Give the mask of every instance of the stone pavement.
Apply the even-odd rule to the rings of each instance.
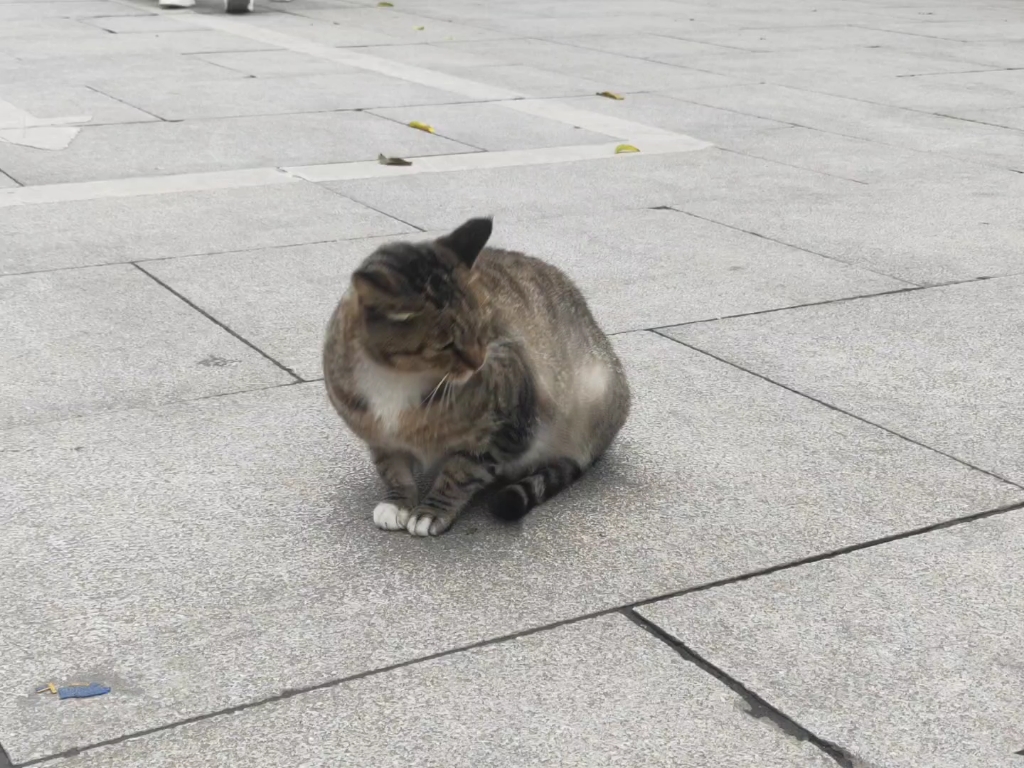
[[[656,766],[700,768],[1024,768],[1024,344],[1024,4],[1016,0],[395,0],[393,8],[365,0],[258,1],[255,15],[224,16],[219,0],[165,13],[152,0],[0,0],[0,745],[0,764],[62,768]],[[318,358],[322,328],[354,265],[383,239],[428,236],[487,213],[496,216],[496,242],[553,260],[579,282],[629,367],[635,411],[608,458],[579,484],[511,528],[474,511],[433,541],[377,531],[369,517],[379,489],[365,453],[325,403]],[[105,682],[111,694],[65,702],[33,691],[49,682]],[[409,168],[378,165],[377,154],[414,159]]]

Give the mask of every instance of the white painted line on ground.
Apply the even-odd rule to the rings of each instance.
[[[0,189],[0,208],[107,198],[116,198],[186,192],[196,192],[293,183],[389,178],[409,175],[538,165],[613,158],[626,162],[632,157],[687,152],[703,149],[712,145],[684,136],[652,136],[635,144],[642,152],[615,156],[616,143],[490,152],[481,152],[412,158],[412,166],[385,166],[376,161],[363,161],[278,168],[261,168],[216,172],[170,175]]]
[[[617,156],[613,153],[617,143],[473,153],[413,158],[413,166],[383,166],[374,160],[284,168],[260,168],[31,186],[0,190],[0,208],[16,206],[173,193],[208,191],[292,183],[384,178],[407,175],[536,165],[613,158],[626,162],[632,154]],[[711,147],[710,143],[686,135],[580,109],[555,100],[528,98],[523,94],[431,70],[342,48],[336,48],[224,17],[199,14],[168,13],[153,9],[156,14],[172,15],[177,20],[300,53],[413,82],[573,126],[634,144],[641,150],[640,156],[687,152]],[[57,125],[88,121],[91,117],[39,120],[9,103],[0,101],[0,139],[11,121],[23,129],[27,120],[35,121],[34,128],[58,130]],[[129,7],[138,8],[135,3],[114,0]]]
[[[92,116],[81,116],[50,118],[39,118],[9,102],[0,98],[0,141],[46,150],[61,150],[67,148],[80,131],[78,127],[65,127],[91,122]]]
[[[180,192],[207,191],[291,183],[298,183],[302,180],[277,168],[256,168],[230,171],[128,178],[124,179],[31,186],[7,189],[0,189],[0,208],[24,205],[41,204],[109,198],[117,198]]]
[[[499,106],[563,123],[621,140],[634,142],[648,136],[684,136],[678,133],[576,108],[554,100],[533,99],[525,94],[481,83],[430,69],[385,59],[345,48],[337,48],[273,30],[255,26],[231,18],[201,14],[174,14],[174,18],[199,26],[282,48],[287,50],[416,83],[480,101],[496,102]]]
[[[493,152],[481,152],[416,158],[411,166],[386,166],[374,161],[288,167],[284,170],[308,181],[319,182],[382,178],[411,175],[550,164],[586,160],[617,158],[624,161],[638,154],[615,155],[616,143]],[[641,154],[651,155],[684,152],[702,149],[711,145],[686,137],[671,136],[653,138],[640,142]]]

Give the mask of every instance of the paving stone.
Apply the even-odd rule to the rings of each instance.
[[[927,178],[940,179],[983,177],[992,174],[987,168],[937,153],[904,149],[877,142],[857,139],[797,126],[784,127],[780,130],[764,130],[731,136],[727,143],[728,148],[750,155],[867,183]],[[1013,178],[1007,173],[998,175],[1008,178]]]
[[[1017,276],[899,295],[676,329],[670,334],[844,409],[1006,477],[1024,483],[1024,451],[1013,435],[1019,418],[1024,415],[1024,399],[1014,381],[1013,371],[1024,369],[1024,358],[1013,341],[1024,325],[1021,300],[1024,295],[1024,278]]]
[[[610,214],[629,209],[671,205],[678,201],[709,201],[743,192],[753,195],[772,189],[774,195],[784,197],[783,190],[803,194],[821,190],[840,194],[863,187],[857,183],[709,148],[670,156],[620,155],[601,160],[461,172],[415,175],[398,179],[331,182],[325,186],[430,231],[452,228],[471,216],[493,214],[503,221],[518,221],[585,213]]]
[[[809,190],[794,189],[785,195],[767,196],[755,187],[723,187],[714,192],[708,190],[703,200],[694,200],[677,206],[682,210],[917,284],[928,285],[1022,272],[1024,261],[1019,248],[1022,212],[1018,204],[1024,185],[1019,174],[996,171],[975,172],[952,168],[935,179],[920,177],[860,187],[859,191]]]
[[[855,99],[959,117],[964,111],[1015,106],[1024,106],[1024,89],[1017,80],[1004,77],[994,78],[989,75],[1016,74],[1010,70],[995,73],[979,72],[892,78],[873,77],[855,80],[830,79],[815,86],[815,90]]]
[[[393,35],[347,25],[341,25],[328,21],[312,19],[286,13],[257,13],[238,18],[239,22],[248,25],[267,28],[305,40],[338,47],[356,47],[379,45],[398,45],[407,42]]]
[[[481,27],[442,20],[433,14],[426,16],[411,14],[402,9],[380,8],[348,8],[326,7],[328,8],[307,11],[303,14],[311,18],[333,22],[341,27],[354,28],[362,32],[385,34],[396,42],[415,43],[454,40],[481,40],[505,37],[498,32]],[[376,44],[371,40],[368,44]]]
[[[153,14],[147,15],[100,17],[83,19],[81,23],[114,33],[143,33],[166,32],[196,32],[196,26],[183,19],[179,19],[167,14]]]
[[[712,44],[753,51],[791,51],[817,49],[845,49],[857,47],[883,47],[901,49],[914,46],[916,42],[910,34],[855,26],[846,24],[830,26],[818,24],[813,26],[750,28],[738,28],[696,31],[690,35],[691,39],[706,44]],[[849,56],[852,52],[844,50],[835,52],[835,56],[841,58]]]
[[[507,64],[526,65],[605,83],[605,90],[661,90],[729,85],[739,82],[734,78],[682,66],[671,66],[658,62],[644,60],[542,40],[500,40],[477,42],[445,43],[444,46],[457,51],[488,57]]]
[[[0,353],[0,391],[5,406],[0,421],[0,428],[79,416],[93,412],[118,408],[151,406],[169,402],[290,382],[288,375],[179,300],[132,266],[116,266],[0,278],[0,312],[7,342]]]
[[[631,211],[614,217],[582,216],[498,224],[494,245],[524,251],[557,264],[579,283],[603,329],[612,333],[901,288],[904,284],[671,211]],[[358,263],[389,237],[150,262],[145,268],[306,379],[321,377],[321,335],[325,322]],[[444,233],[405,235],[412,240],[430,239]]]
[[[736,47],[692,41],[653,33],[586,35],[575,37],[556,38],[554,42],[638,58],[656,60],[664,56],[678,57],[685,54],[714,55],[735,55]]]
[[[510,110],[500,105],[488,104],[461,104],[451,105],[408,107],[370,110],[370,113],[404,124],[416,119],[435,128],[437,135],[476,148],[491,151],[608,143],[614,141],[614,137],[581,129],[567,124]]]
[[[314,114],[274,115],[183,122],[85,127],[67,149],[56,153],[20,146],[0,144],[0,168],[28,185],[260,167],[288,166],[376,159],[381,152],[391,156],[420,156],[469,152],[473,148],[365,113],[355,112],[326,112]],[[303,141],[294,140],[299,131]]]
[[[164,258],[174,256],[278,246],[380,235],[397,235],[412,231],[408,226],[313,185],[296,183],[260,187],[44,204],[5,208],[0,219],[0,237],[8,246],[0,257],[0,272],[11,273]]]
[[[6,19],[0,29],[0,50],[3,50],[3,43],[12,38],[33,37],[87,37],[95,35],[95,30],[86,23],[87,19],[70,19],[47,17],[38,18],[29,17],[20,19]]]
[[[99,0],[80,1],[70,0],[65,2],[57,1],[52,2],[10,3],[0,4],[0,21],[35,20],[47,18],[81,18],[101,16],[136,15],[142,13],[142,11],[122,3]]]
[[[793,739],[743,712],[744,703],[712,678],[622,616],[606,616],[388,672],[252,710],[235,717],[223,717],[56,762],[55,766],[122,768],[144,764],[155,768],[200,763],[211,768],[257,763],[268,768],[292,766],[299,755],[306,766],[361,765],[406,766],[414,753],[416,765],[485,768],[548,764],[586,768],[617,765],[676,766],[682,762],[695,768],[748,768],[754,755],[760,768],[830,768],[834,762],[810,744]],[[380,723],[406,721],[408,726],[383,734]],[[428,710],[431,717],[411,716]]]
[[[671,95],[693,102],[836,133],[924,151],[936,151],[976,162],[983,162],[1024,171],[1020,132],[887,106],[781,86],[764,84],[760,85],[697,89]]]
[[[90,117],[88,125],[97,125],[156,121],[156,117],[114,99],[86,86],[58,86],[0,84],[0,98],[37,118],[54,118],[84,116]]]
[[[607,83],[578,76],[549,71],[526,65],[499,65],[484,67],[472,71],[472,79],[490,85],[512,90],[533,98],[591,95],[609,89]]]
[[[7,430],[1,457],[6,518],[0,564],[10,597],[0,607],[6,651],[0,655],[4,744],[16,762],[472,643],[1023,499],[1022,491],[650,333],[615,338],[635,388],[634,412],[611,452],[583,481],[512,528],[471,510],[449,535],[428,541],[377,530],[368,517],[379,490],[366,454],[331,412],[319,383]],[[31,693],[41,680],[81,677],[113,681],[119,692],[78,708],[60,707]]]
[[[975,16],[965,19],[945,21],[897,21],[875,22],[879,28],[911,34],[915,34],[958,41],[1018,41],[1024,38],[1024,22],[1018,12],[1008,12],[989,20],[978,21]]]
[[[414,44],[371,46],[365,47],[362,52],[377,57],[409,64],[439,71],[464,75],[467,68],[475,69],[495,65],[494,59],[483,55],[469,53],[434,44],[419,43]]]
[[[56,85],[74,85],[115,86],[129,82],[143,82],[158,90],[173,83],[188,82],[194,84],[210,80],[244,78],[241,74],[203,61],[197,58],[168,53],[154,52],[148,55],[110,56],[101,55],[56,57],[32,61],[0,62],[0,83],[21,86],[29,84]]]
[[[659,59],[665,63],[702,69],[742,81],[772,83],[806,87],[812,90],[822,82],[847,77],[854,73],[859,77],[873,76],[878,78],[950,72],[962,72],[976,67],[951,58],[887,49],[861,48],[854,47],[839,50],[818,49],[766,52],[737,53],[727,56],[717,54],[701,55],[664,56]]]
[[[268,50],[197,54],[198,58],[208,62],[256,77],[278,77],[314,74],[326,74],[357,73],[361,70],[335,62],[292,51],[283,50]]]
[[[663,326],[673,322],[690,322],[847,296],[900,289],[906,284],[859,269],[848,270],[845,265],[690,216],[676,217],[673,211],[639,210],[612,215],[589,215],[516,222],[507,228],[499,227],[493,240],[497,246],[524,251],[555,263],[578,281],[603,327],[610,332]]]
[[[683,101],[666,94],[656,93],[629,94],[624,101],[615,101],[590,93],[584,98],[573,99],[566,102],[579,108],[681,133],[719,145],[729,147],[742,140],[781,128],[789,127],[787,123],[749,116]]]
[[[137,56],[149,53],[182,54],[217,51],[254,50],[266,48],[266,44],[256,42],[238,36],[207,30],[197,30],[180,32],[158,32],[126,34],[111,34],[96,28],[91,36],[61,37],[30,37],[3,41],[0,48],[26,62],[33,62],[56,58],[66,60],[71,57],[94,57]],[[122,19],[148,18],[127,16]]]
[[[1018,512],[892,543],[646,607],[640,610],[706,659],[739,680],[820,737],[837,744],[857,759],[856,765],[902,768],[1011,768],[1019,762],[1024,733],[1018,714],[1024,706],[1019,680],[1024,644],[1024,583],[1017,562],[1024,539],[1024,525]]]
[[[1024,107],[1016,107],[1018,108],[977,110],[960,110],[957,114],[965,119],[1024,131]]]
[[[143,83],[110,84],[106,90],[118,98],[169,120],[277,114],[428,104],[437,104],[466,101],[465,97],[372,72],[359,72],[354,74],[318,75],[299,78],[250,78],[232,82],[229,88],[215,81],[196,83],[185,81],[166,81],[162,89]]]

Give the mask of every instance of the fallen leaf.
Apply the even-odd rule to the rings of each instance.
[[[378,162],[383,165],[396,166],[410,166],[414,163],[411,161],[396,157],[388,157],[383,154],[379,154],[378,158]]]
[[[423,26],[418,26],[413,28],[417,31],[422,31],[426,28]]]
[[[394,7],[392,2],[378,2],[377,5],[379,7]]]
[[[603,91],[596,94],[597,95],[611,99],[618,100],[624,100],[624,97],[616,93],[609,91]]]
[[[628,144],[619,144],[615,149],[615,154],[630,153],[637,153],[641,151],[638,148],[632,145]]]
[[[435,132],[433,127],[427,124],[423,123],[419,121],[412,121],[408,123],[409,127],[429,133],[434,134]]]

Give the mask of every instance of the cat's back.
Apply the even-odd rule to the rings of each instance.
[[[529,336],[559,328],[571,337],[603,337],[581,292],[568,276],[556,267],[542,260],[519,252],[487,248],[482,251],[475,267],[483,284],[487,300],[509,326]]]

